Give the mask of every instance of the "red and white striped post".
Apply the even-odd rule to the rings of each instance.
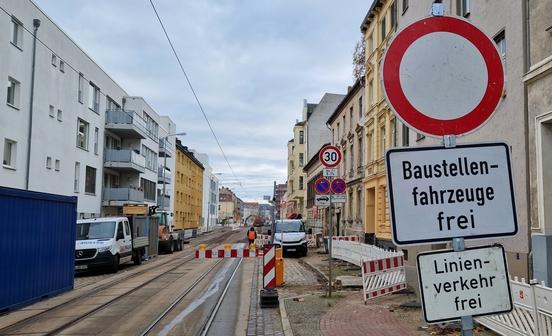
[[[263,287],[267,289],[276,288],[275,273],[276,260],[275,255],[275,249],[274,245],[269,244],[264,247],[263,260]]]
[[[278,293],[276,289],[275,269],[276,263],[275,252],[275,248],[273,244],[269,244],[264,246],[263,251],[263,286],[264,288],[260,290],[260,304],[261,308],[278,307],[279,304]]]

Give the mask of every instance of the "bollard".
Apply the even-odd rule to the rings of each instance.
[[[260,308],[275,307],[279,306],[278,292],[275,288],[276,284],[275,275],[275,266],[276,262],[275,253],[275,247],[272,245],[265,245],[263,253],[263,269],[262,273],[263,277],[263,286],[264,288],[260,290]]]
[[[204,251],[205,249],[206,251],[207,245],[205,244],[201,244],[198,246],[198,250]]]
[[[225,244],[224,245],[224,249],[227,250],[231,250],[233,245],[234,244],[227,243]]]
[[[282,248],[276,248],[275,257],[276,255],[276,263],[275,267],[276,275],[276,286],[279,287],[283,286],[285,282],[284,279],[284,261],[282,252]]]

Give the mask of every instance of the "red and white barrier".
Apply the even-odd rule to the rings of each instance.
[[[262,247],[271,243],[271,236],[269,235],[262,234],[258,234],[256,239],[255,240],[255,245],[258,247]]]
[[[316,242],[316,234],[307,234],[307,247],[316,247],[317,243]]]
[[[357,236],[332,236],[332,240],[347,241],[360,241],[360,238]],[[326,236],[324,237],[327,239],[330,237]]]
[[[363,261],[361,267],[362,271],[363,289],[363,293],[365,304],[368,299],[392,293],[406,288],[406,277],[403,256],[397,256],[377,260]]]
[[[244,248],[246,249],[217,249],[213,250],[209,249],[205,250],[195,250],[195,258],[207,259],[226,258],[235,258],[256,257],[262,255],[261,251],[256,249],[250,249]]]
[[[265,289],[276,288],[275,271],[276,262],[275,253],[275,249],[274,245],[268,245],[264,247],[263,264],[263,285]]]

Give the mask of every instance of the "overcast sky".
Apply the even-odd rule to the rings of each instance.
[[[214,171],[220,174],[221,184],[229,187],[245,200],[262,199],[262,195],[272,195],[272,182],[284,183],[286,178],[287,141],[292,138],[292,126],[301,115],[303,99],[316,104],[325,92],[345,93],[347,86],[352,84],[352,54],[355,44],[361,37],[359,27],[372,1],[298,0],[158,0],[154,1],[223,148],[243,188],[237,184],[221,154],[197,106],[158,23],[148,0],[34,0],[37,4],[122,86],[129,94],[144,97],[159,114],[168,115],[177,123],[177,131],[188,132],[181,140],[185,145],[208,154]]]

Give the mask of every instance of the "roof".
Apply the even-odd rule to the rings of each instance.
[[[371,6],[361,24],[360,29],[363,33],[366,31],[373,18],[374,18],[376,9],[377,9],[383,6],[383,0],[374,0]]]
[[[364,86],[363,83],[361,79],[357,79],[357,80],[353,86],[349,91],[345,97],[336,108],[326,123],[331,124],[338,116],[340,114],[341,110],[345,105],[349,103],[352,98],[360,89],[360,88]]]
[[[176,149],[182,153],[186,156],[193,162],[203,170],[205,170],[205,168],[201,162],[194,156],[193,152],[190,151],[187,146],[183,146],[181,143],[181,141],[177,139],[176,144]]]
[[[313,155],[313,156],[309,161],[303,168],[303,172],[307,172],[315,163],[319,161],[319,156],[320,150],[326,146],[330,145],[330,143],[324,143],[317,152],[317,155]]]
[[[295,124],[295,126],[304,126],[305,125],[305,121],[303,120],[304,121],[300,121]]]

